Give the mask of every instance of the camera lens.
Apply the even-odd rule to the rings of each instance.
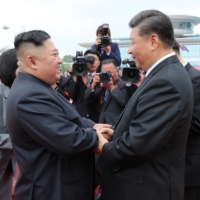
[[[129,67],[127,68],[123,68],[122,75],[122,80],[126,82],[138,82],[140,79],[140,72],[139,70],[134,68],[129,68]]]
[[[128,71],[127,72],[127,76],[130,80],[131,79],[135,77],[135,71],[130,70]]]
[[[77,72],[80,73],[84,71],[84,69],[81,65],[77,67]]]
[[[74,75],[79,76],[83,76],[87,74],[87,64],[83,63],[84,64],[74,63],[73,66],[73,70],[72,71]]]
[[[108,83],[110,80],[110,74],[106,71],[104,71],[100,73],[100,82],[104,83]]]

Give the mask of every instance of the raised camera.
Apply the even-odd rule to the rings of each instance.
[[[103,72],[99,73],[100,78],[100,82],[101,82],[105,84],[109,82],[110,81],[110,77],[111,77],[109,72],[105,71],[101,71]]]
[[[109,24],[103,24],[103,33],[104,33],[102,37],[101,38],[100,37],[101,41],[100,47],[106,47],[110,45],[111,43],[110,37],[107,36],[108,32]]]
[[[135,62],[131,60],[125,59],[127,60],[123,60],[122,63],[123,64],[129,64],[130,67],[127,67],[123,68],[122,75],[122,80],[126,82],[135,82],[135,83],[139,81],[140,79],[140,70],[137,68],[136,67]]]
[[[87,62],[92,63],[94,63],[95,59],[93,56],[83,56],[83,53],[78,51],[77,50],[76,55],[73,59],[74,62],[73,67],[73,71],[72,69],[73,75],[79,76],[83,76],[87,75],[88,71],[87,64],[86,64]]]

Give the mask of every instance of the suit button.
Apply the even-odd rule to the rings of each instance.
[[[119,168],[121,167],[115,167],[111,169],[113,170],[111,171],[115,172],[121,169]]]

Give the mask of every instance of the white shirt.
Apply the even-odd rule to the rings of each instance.
[[[184,68],[186,66],[188,62],[184,62],[183,64]]]
[[[146,78],[150,72],[160,63],[167,58],[176,54],[173,52],[170,53],[164,56],[154,63],[147,71],[145,75]]]

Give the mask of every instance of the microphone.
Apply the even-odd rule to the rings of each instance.
[[[127,64],[129,61],[128,59],[124,59],[122,62],[123,65]]]

